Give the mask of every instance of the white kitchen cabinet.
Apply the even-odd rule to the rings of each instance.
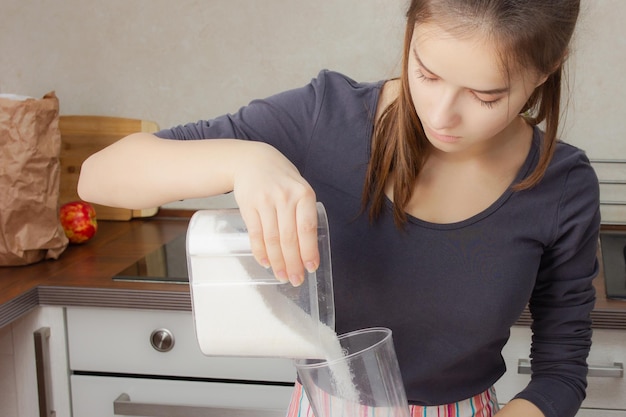
[[[0,416],[17,416],[17,396],[15,382],[14,351],[12,329],[11,324],[0,328]]]
[[[48,389],[47,407],[50,415],[53,411],[58,416],[70,416],[69,378],[67,362],[64,311],[62,307],[40,307],[10,324],[0,329],[0,358],[1,362],[0,373],[2,392],[0,396],[0,415],[5,416],[31,417],[39,416],[39,400],[38,383],[36,367],[35,340],[34,333],[41,329],[45,329],[48,336],[45,341],[45,345],[48,368],[46,369]]]
[[[263,385],[177,380],[161,379],[147,379],[123,377],[72,375],[73,417],[113,417],[120,414],[114,411],[115,401],[120,402],[123,394],[127,395],[125,401],[137,409],[145,409],[135,415],[151,415],[147,408],[158,408],[157,413],[164,413],[166,407],[170,407],[172,415],[194,415],[189,411],[191,407],[213,411],[217,409],[226,408],[233,410],[275,410],[275,416],[284,416],[292,391],[292,387]]]
[[[153,408],[158,415],[164,415],[164,407],[182,407],[187,412],[194,407],[211,410],[222,408],[252,410],[254,415],[284,415],[290,399],[296,372],[291,360],[276,358],[208,357],[201,353],[195,335],[191,312],[102,308],[67,307],[67,333],[70,368],[73,417],[114,417],[114,402],[124,402],[125,407],[143,407],[139,415],[153,415],[145,408]],[[172,414],[180,415],[179,408]]]
[[[67,326],[70,367],[73,371],[98,373],[99,372],[123,374],[181,376],[193,378],[203,378],[294,383],[296,375],[296,370],[291,360],[278,358],[226,357],[206,357],[200,350],[195,334],[191,312],[181,311],[142,310],[126,309],[67,307]],[[169,332],[174,343],[170,350],[159,351],[153,347],[151,337],[157,331]]]
[[[626,411],[613,410],[597,409],[598,410],[590,409],[582,409],[577,413],[576,417],[626,417]]]
[[[598,417],[613,416],[626,417],[626,380],[622,372],[622,376],[604,377],[589,376],[588,381],[587,396],[577,417]],[[511,338],[503,350],[503,354],[507,367],[507,372],[496,385],[497,396],[500,403],[506,403],[526,386],[530,380],[530,375],[518,373],[519,360],[528,360],[530,348],[531,332],[528,327],[515,326],[511,332]],[[618,330],[594,329],[593,343],[588,362],[591,367],[599,367],[610,370],[618,370],[620,364],[626,363],[626,331]]]

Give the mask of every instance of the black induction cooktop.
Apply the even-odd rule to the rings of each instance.
[[[186,234],[182,234],[154,251],[148,254],[142,258],[114,276],[112,280],[121,281],[129,281],[150,282],[187,284],[189,283],[186,255]]]
[[[606,292],[607,298],[621,299],[626,300],[626,232],[620,231],[604,231],[600,233],[600,240],[603,263]]]

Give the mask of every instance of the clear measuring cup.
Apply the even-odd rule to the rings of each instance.
[[[195,331],[201,351],[206,355],[233,356],[264,356],[294,358],[312,358],[325,357],[323,340],[330,333],[334,334],[334,307],[328,225],[325,209],[321,203],[317,203],[318,219],[318,244],[320,255],[320,265],[316,272],[306,274],[304,283],[298,287],[276,281],[272,271],[259,265],[252,255],[247,230],[238,209],[200,210],[193,214],[188,227],[186,247]]]
[[[325,359],[304,359],[295,361],[297,372],[316,417],[353,417],[358,416],[409,417],[408,403],[392,339],[391,329],[380,327],[374,327],[339,335],[335,356]]]

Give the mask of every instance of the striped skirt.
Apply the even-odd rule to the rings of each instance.
[[[486,391],[468,399],[456,403],[436,406],[427,406],[409,405],[410,417],[492,417],[499,409],[495,393],[495,389],[492,387]],[[303,386],[298,382],[296,382],[286,417],[315,417],[309,402],[304,392]],[[359,412],[359,417],[369,417],[371,414],[364,408],[362,413]]]

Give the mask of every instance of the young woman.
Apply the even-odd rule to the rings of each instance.
[[[555,417],[574,417],[585,395],[588,351],[591,343],[591,313],[595,297],[592,281],[597,272],[596,252],[599,223],[598,181],[583,151],[557,140],[562,69],[579,10],[579,0],[412,0],[408,12],[401,78],[375,83],[358,83],[338,73],[323,71],[308,86],[251,103],[237,113],[160,132],[155,136],[139,132],[88,158],[82,169],[78,192],[87,201],[132,208],[149,207],[176,200],[233,192],[250,233],[254,255],[261,264],[272,267],[278,279],[301,284],[305,269],[314,270],[318,264],[315,200],[325,204],[330,226],[338,333],[373,326],[391,327],[412,415]],[[528,304],[533,318],[532,381],[499,412],[492,387],[506,370],[500,353],[509,336],[509,330]],[[297,383],[289,413],[294,416],[311,413]],[[130,178],[122,174],[131,170],[137,174]],[[545,121],[545,134],[536,126]]]

